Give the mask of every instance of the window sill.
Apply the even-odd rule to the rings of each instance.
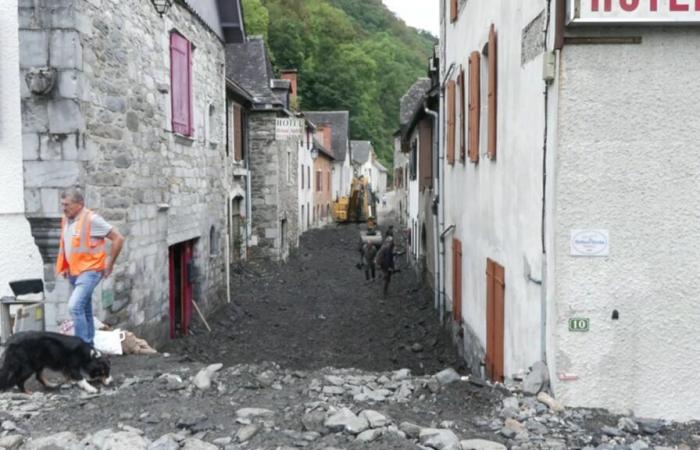
[[[175,138],[175,142],[178,143],[185,145],[191,146],[193,145],[195,141],[195,137],[193,136],[188,136],[175,132],[173,132],[174,138]]]

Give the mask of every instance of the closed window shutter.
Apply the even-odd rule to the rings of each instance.
[[[466,87],[465,74],[463,69],[460,65],[459,85],[460,111],[459,133],[460,139],[460,161],[463,162],[465,161],[465,157],[466,137],[465,127],[466,113],[467,115],[465,96],[466,98]]]
[[[243,137],[242,133],[243,129],[242,122],[242,116],[241,107],[238,105],[234,105],[234,149],[235,147],[234,156],[236,161],[241,161],[243,158]]]
[[[455,322],[461,323],[462,317],[461,312],[462,314],[462,246],[461,241],[457,239],[453,239],[453,318]]]
[[[301,185],[300,183],[302,190],[305,186],[305,174],[304,165],[302,165],[301,168]]]
[[[448,110],[448,117],[447,150],[447,160],[449,164],[454,164],[455,156],[455,84],[454,80],[448,80],[448,102],[447,106]]]
[[[497,155],[497,74],[497,34],[492,23],[489,35],[488,50],[489,77],[488,88],[488,146],[487,146],[489,158],[495,160]]]
[[[481,87],[480,80],[480,53],[476,51],[471,53],[469,61],[469,146],[468,151],[470,161],[475,163],[479,162],[480,121],[480,113],[481,109],[480,92]]]
[[[432,188],[432,132],[431,119],[424,119],[420,124],[419,133],[420,131],[420,187],[419,185],[421,191]]]
[[[192,107],[191,74],[191,46],[190,42],[178,33],[171,33],[171,72],[172,126],[173,132],[188,136],[192,136]]]
[[[453,22],[457,20],[458,16],[458,1],[460,0],[450,0],[450,18],[451,22]]]

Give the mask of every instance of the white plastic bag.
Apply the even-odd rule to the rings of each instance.
[[[125,338],[125,333],[118,329],[110,331],[95,330],[94,345],[95,349],[105,354],[118,355],[123,355],[122,342]]]

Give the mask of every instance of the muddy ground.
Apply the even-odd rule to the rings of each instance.
[[[310,231],[303,236],[300,248],[285,264],[250,262],[233,273],[234,301],[210,315],[211,334],[196,317],[192,336],[168,343],[158,355],[113,357],[114,384],[93,397],[67,385],[56,391],[42,391],[34,381],[28,385],[39,392],[29,396],[15,392],[0,393],[0,444],[15,435],[20,448],[42,448],[36,439],[68,431],[85,440],[81,445],[66,444],[55,438],[51,448],[149,448],[137,439],[153,441],[173,433],[179,445],[154,447],[160,449],[287,449],[303,447],[314,449],[425,449],[399,425],[405,422],[451,431],[461,440],[480,438],[507,445],[510,449],[638,449],[663,447],[693,449],[700,447],[700,423],[676,424],[658,422],[654,434],[619,430],[619,417],[600,411],[576,410],[554,413],[530,397],[516,396],[515,411],[502,402],[514,393],[501,386],[484,385],[465,378],[443,385],[430,376],[451,366],[463,376],[466,372],[449,338],[437,321],[430,294],[402,259],[386,299],[381,294],[381,279],[368,284],[357,267],[359,226],[351,224]],[[353,433],[314,429],[307,419],[317,413],[326,419],[345,406],[357,414],[371,408],[390,418],[370,443],[359,440]],[[199,370],[212,363],[223,363],[210,388],[201,390],[192,383]],[[242,408],[266,408],[272,412],[262,417],[243,420],[235,414]],[[113,429],[110,439],[129,437],[132,441],[109,447],[98,430]],[[605,433],[605,426],[621,432],[619,437]],[[412,376],[399,375],[402,368],[410,369]],[[517,435],[508,437],[508,427],[519,431]],[[240,437],[253,427],[253,436]]]
[[[387,297],[383,298],[380,272],[374,282],[366,282],[362,271],[356,268],[359,258],[359,224],[330,225],[322,230],[311,230],[302,237],[300,247],[286,263],[274,264],[253,262],[237,267],[232,276],[233,302],[212,314],[213,333],[208,333],[200,322],[194,328],[195,335],[187,339],[174,341],[164,350],[188,355],[196,361],[231,364],[273,361],[287,368],[308,370],[326,367],[350,367],[373,371],[383,371],[406,367],[416,374],[433,373],[450,366],[460,370],[464,369],[451,343],[449,335],[442,331],[432,305],[432,294],[423,287],[404,256],[397,257],[400,272],[393,275]]]

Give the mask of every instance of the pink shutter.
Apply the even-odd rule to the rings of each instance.
[[[191,137],[193,129],[192,122],[191,68],[191,47],[190,42],[178,33],[171,33],[171,78],[172,120],[172,128],[174,132]]]

